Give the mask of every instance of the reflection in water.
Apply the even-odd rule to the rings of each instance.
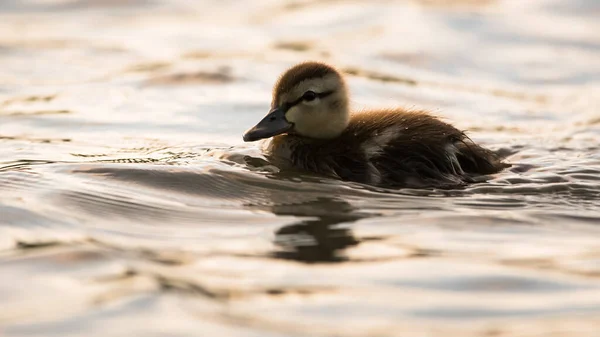
[[[275,206],[270,210],[274,213],[280,215],[291,215],[303,217],[312,217],[313,219],[303,220],[293,224],[282,227],[276,231],[275,244],[281,248],[272,255],[279,258],[296,260],[304,262],[335,262],[344,261],[343,250],[359,244],[359,240],[354,237],[350,228],[343,227],[342,224],[348,224],[369,215],[357,212],[350,204],[342,200],[323,197],[305,205],[283,206]]]

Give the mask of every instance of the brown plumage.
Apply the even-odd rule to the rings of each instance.
[[[335,73],[335,70],[329,66],[321,63],[313,62],[308,62],[297,65],[281,75],[274,87],[272,98],[272,108],[275,108],[274,104],[278,103],[278,99],[282,94],[290,91],[299,83],[308,79],[317,78],[322,78],[330,74]]]
[[[350,114],[348,108],[348,95],[342,76],[333,68],[322,63],[308,62],[293,67],[280,78],[275,87],[271,112],[258,124],[243,136],[246,141],[272,137],[266,148],[266,155],[276,164],[283,167],[300,169],[346,180],[387,187],[452,187],[475,181],[475,177],[499,172],[510,165],[503,162],[495,153],[476,144],[461,131],[424,111],[408,111],[400,109],[375,110]]]

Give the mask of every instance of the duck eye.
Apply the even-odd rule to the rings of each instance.
[[[303,96],[303,100],[309,102],[315,100],[317,98],[317,94],[315,92],[311,91],[306,91]]]

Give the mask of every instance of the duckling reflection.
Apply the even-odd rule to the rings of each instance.
[[[453,187],[476,181],[483,176],[496,173],[509,166],[495,153],[476,144],[461,131],[424,111],[409,111],[401,109],[373,110],[350,114],[348,91],[342,75],[331,66],[316,62],[306,62],[293,67],[281,76],[274,88],[270,112],[259,123],[244,134],[243,138],[246,142],[272,138],[265,145],[265,154],[279,167],[300,169],[340,179],[386,187]]]
[[[279,215],[287,215],[316,217],[316,219],[304,220],[278,229],[275,233],[275,244],[280,248],[272,254],[277,258],[288,259],[309,263],[324,262],[339,262],[345,260],[343,250],[361,243],[353,234],[350,228],[344,226],[371,215],[357,212],[350,204],[342,200],[333,198],[318,198],[317,200],[300,205],[278,205],[271,208],[272,212]]]

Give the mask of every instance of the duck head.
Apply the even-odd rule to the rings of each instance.
[[[274,87],[271,108],[268,114],[255,126],[247,131],[243,137],[244,141],[249,142],[271,137],[284,133],[295,134],[303,137],[317,139],[329,139],[334,138],[341,134],[349,123],[348,95],[346,86],[342,76],[337,70],[330,66],[319,62],[307,62],[296,65],[284,73],[279,79]]]

